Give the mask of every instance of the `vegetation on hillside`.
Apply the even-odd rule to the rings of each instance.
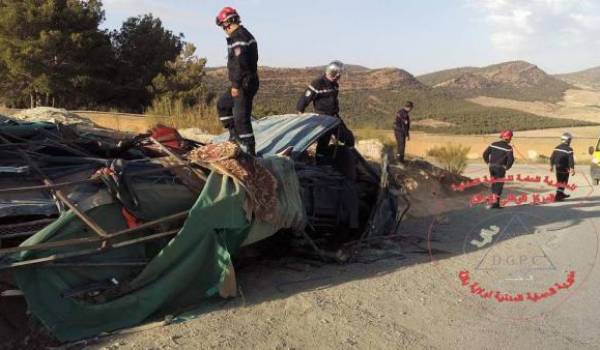
[[[427,85],[441,90],[459,98],[467,98],[479,96],[485,96],[525,101],[540,101],[557,102],[562,100],[565,91],[573,86],[547,74],[536,66],[524,61],[516,61],[497,64],[481,68],[469,67],[456,68],[427,74],[417,77],[418,80]]]
[[[600,88],[600,67],[595,67],[583,71],[566,74],[556,75],[556,77],[568,83],[573,84],[578,84],[587,86],[595,88]]]
[[[414,125],[413,129],[436,133],[467,134],[484,134],[497,132],[509,128],[515,130],[525,130],[549,128],[583,126],[594,124],[584,122],[539,116],[510,109],[486,107],[457,98],[436,89],[406,89],[387,90],[381,89],[357,91],[342,91],[340,95],[341,112],[345,121],[353,128],[364,128],[387,129],[392,128],[396,111],[407,99],[415,102],[416,108],[412,113],[413,121],[425,119],[432,119],[451,123],[452,126],[441,128]],[[255,102],[259,109],[268,109],[277,114],[294,113],[297,100],[302,92],[295,91],[289,92],[271,93],[260,91]]]
[[[439,88],[458,98],[468,98],[480,96],[484,96],[522,101],[533,101],[558,102],[563,99],[565,91],[572,87],[565,82],[552,78],[546,78],[536,86],[530,86],[518,87],[506,84],[479,88],[475,89],[466,89],[458,87],[443,87]]]
[[[416,78],[426,85],[432,87],[441,83],[457,78],[465,73],[475,72],[480,68],[472,67],[461,67],[457,68],[453,68],[421,75]]]

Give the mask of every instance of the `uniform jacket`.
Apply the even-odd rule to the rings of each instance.
[[[245,27],[241,26],[236,30],[227,38],[228,50],[228,61],[227,65],[229,78],[233,88],[240,89],[248,89],[250,84],[254,85],[258,85],[257,63],[258,65],[258,49],[256,40],[250,32]]]
[[[514,162],[513,148],[506,141],[502,140],[493,143],[487,147],[483,154],[483,158],[486,163],[490,166],[497,166],[506,168],[507,170],[511,168]]]
[[[323,75],[312,82],[305,91],[303,95],[299,100],[297,104],[297,110],[303,113],[310,103],[313,103],[315,112],[321,114],[333,116],[339,116],[339,103],[338,99],[339,89],[339,85],[337,82],[331,81]]]
[[[568,145],[564,143],[562,143],[556,147],[553,152],[550,158],[550,165],[559,169],[573,169],[575,165],[573,153],[573,149]]]
[[[410,119],[409,112],[402,108],[397,112],[395,120],[394,127],[395,131],[400,133],[405,136],[409,136],[410,126]]]

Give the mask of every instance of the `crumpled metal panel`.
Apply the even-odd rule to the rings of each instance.
[[[288,114],[286,115],[273,116],[260,119],[252,122],[256,140],[256,150],[259,155],[273,155],[282,151],[291,146],[293,146],[292,158],[296,158],[321,136],[333,128],[339,125],[340,119],[335,117],[315,114]],[[214,138],[212,142],[223,142],[227,140],[229,136],[227,132]]]
[[[58,209],[55,201],[51,199],[25,199],[21,200],[10,200],[8,201],[0,200],[0,218],[18,216],[38,215],[49,216],[58,214]]]

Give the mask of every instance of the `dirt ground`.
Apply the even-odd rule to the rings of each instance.
[[[198,313],[189,321],[106,338],[90,345],[89,349],[315,349],[596,349],[600,347],[600,337],[597,333],[600,277],[595,271],[598,246],[598,233],[594,227],[600,223],[598,189],[588,186],[586,168],[581,168],[574,180],[579,185],[568,202],[540,205],[511,206],[501,211],[490,211],[480,207],[470,208],[465,195],[461,206],[449,206],[433,194],[429,208],[447,208],[442,214],[426,215],[409,219],[401,227],[402,240],[374,244],[363,252],[357,262],[345,265],[324,265],[295,259],[262,262],[238,271],[241,296]],[[462,287],[459,272],[471,269],[471,277],[486,287],[509,291],[536,291],[563,281],[570,270],[578,274],[571,289],[559,290],[556,296],[534,302],[502,303],[475,295]],[[522,268],[515,270],[511,264],[495,270],[479,270],[481,263],[493,248],[496,255],[519,252],[520,256],[527,256],[537,244],[544,253],[542,257],[552,261],[552,269]],[[483,249],[469,249],[469,239],[484,237],[468,235],[482,221],[484,227],[509,226],[515,219],[531,225],[531,229],[511,231],[509,236],[503,237],[504,231]],[[512,170],[513,174],[544,175],[545,167],[522,165]],[[466,171],[472,178],[486,174],[484,166],[473,165]],[[526,191],[526,185],[516,184],[506,186],[506,191]],[[528,186],[528,191],[545,191],[537,186]]]

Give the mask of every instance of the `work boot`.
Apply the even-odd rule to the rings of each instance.
[[[502,209],[504,208],[500,205],[500,201],[499,199],[488,208],[490,209]]]
[[[236,142],[237,140],[236,134],[234,129],[233,127],[228,129],[229,133],[229,137],[228,141],[232,141]]]
[[[246,153],[254,157],[256,157],[255,144],[256,143],[249,143],[244,145],[245,147]]]
[[[566,195],[562,192],[557,192],[555,197],[555,201],[560,202],[565,201],[563,200],[571,196]]]

